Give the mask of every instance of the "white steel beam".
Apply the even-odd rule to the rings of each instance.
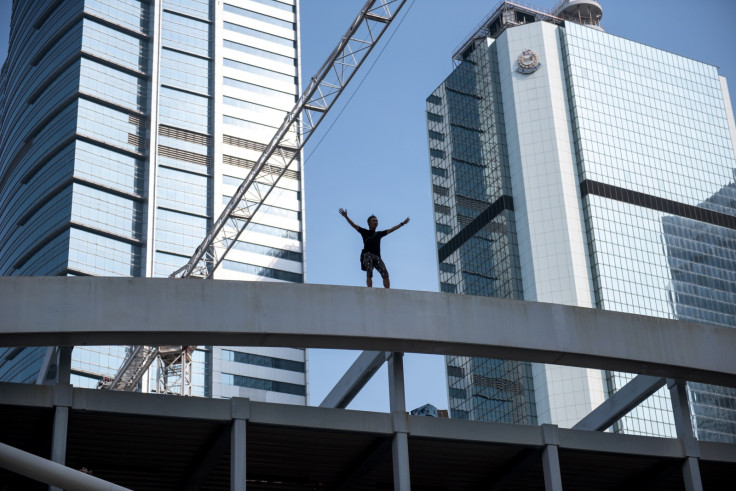
[[[0,466],[35,480],[64,489],[73,489],[77,491],[132,491],[127,488],[122,487],[109,482],[62,465],[2,443],[0,443]]]
[[[598,431],[604,431],[614,423],[637,406],[648,397],[665,385],[666,379],[662,377],[655,377],[644,375],[638,375],[610,397],[594,410],[577,423],[571,429]]]
[[[334,408],[346,408],[354,398],[380,368],[383,363],[391,356],[391,352],[375,351],[363,351],[348,369],[343,376],[321,403],[319,407]]]

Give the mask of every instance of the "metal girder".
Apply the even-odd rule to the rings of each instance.
[[[98,388],[116,390],[133,391],[146,371],[158,356],[159,348],[155,346],[132,346],[127,357],[119,369],[112,381],[102,381]]]
[[[645,399],[654,393],[666,383],[666,378],[644,375],[638,375],[610,397],[594,410],[577,423],[572,429],[599,431],[603,431],[640,404]]]
[[[390,358],[392,352],[376,351],[363,351],[348,369],[320,405],[320,407],[335,408],[346,408],[354,398],[380,368],[384,362]]]
[[[368,0],[357,17],[326,61],[311,80],[309,85],[285,119],[267,147],[229,202],[187,264],[169,276],[184,278],[192,277],[211,278],[223,259],[249,224],[252,218],[333,105],[402,7],[406,0]]]
[[[0,466],[27,477],[65,489],[74,489],[82,491],[97,491],[101,490],[116,491],[132,491],[127,488],[122,487],[115,484],[70,468],[63,465],[10,446],[0,442]]]
[[[195,347],[187,346],[162,346],[158,348],[158,355],[157,359],[158,363],[157,392],[163,394],[184,395],[191,396],[192,392],[192,353]]]

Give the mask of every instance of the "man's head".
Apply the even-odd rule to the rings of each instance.
[[[371,215],[367,220],[367,223],[369,227],[369,230],[374,231],[377,227],[378,223],[378,219],[375,215]]]

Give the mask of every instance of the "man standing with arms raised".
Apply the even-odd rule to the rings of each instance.
[[[383,284],[385,288],[390,288],[390,283],[389,274],[381,257],[380,250],[380,240],[385,236],[405,225],[411,220],[408,217],[399,224],[389,229],[381,231],[377,231],[378,219],[372,214],[367,221],[369,227],[367,230],[354,223],[348,216],[347,210],[340,208],[339,212],[348,222],[353,228],[361,234],[363,240],[364,246],[361,252],[361,269],[365,270],[367,275],[366,280],[367,287],[372,287],[373,268],[377,269],[383,280]]]

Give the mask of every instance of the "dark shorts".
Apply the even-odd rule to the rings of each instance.
[[[380,257],[374,254],[370,253],[364,253],[363,256],[363,265],[366,272],[368,278],[373,278],[373,269],[375,268],[384,279],[390,277],[386,267],[384,263]]]

